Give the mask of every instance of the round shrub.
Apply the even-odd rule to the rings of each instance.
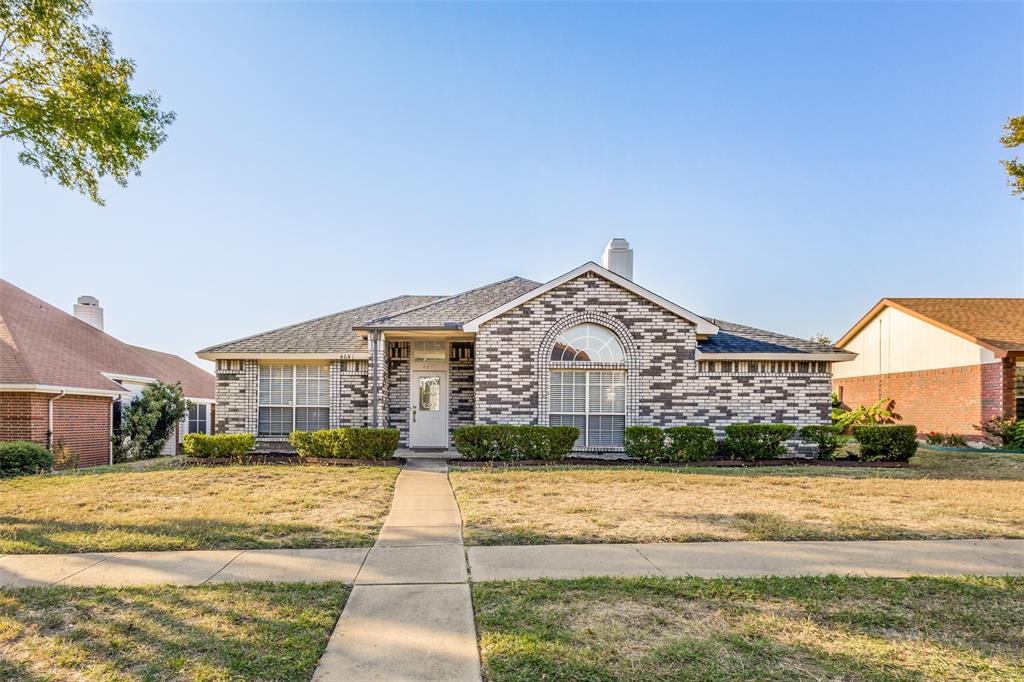
[[[661,428],[652,426],[632,426],[626,428],[624,434],[624,451],[630,458],[647,462],[656,462],[661,460],[665,452],[665,434]]]
[[[860,458],[864,461],[907,461],[913,456],[918,446],[916,425],[866,425],[854,427],[853,435],[860,445]]]
[[[817,446],[817,458],[824,460],[833,460],[840,445],[841,428],[837,425],[829,424],[827,425],[810,425],[802,427],[799,432],[801,439]]]
[[[711,459],[716,451],[716,442],[713,429],[702,426],[680,426],[667,428],[663,431],[667,437],[667,443],[665,447],[665,457],[668,461],[687,462],[701,461]]]
[[[792,438],[797,430],[795,426],[784,424],[735,424],[724,427],[726,435],[724,442],[725,449],[733,457],[748,461],[764,460],[776,458],[786,453],[784,442]]]
[[[27,441],[0,442],[0,478],[35,474],[51,470],[53,463],[53,456],[47,449],[35,443]]]

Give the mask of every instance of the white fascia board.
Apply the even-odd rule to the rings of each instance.
[[[728,352],[722,353],[698,352],[697,360],[734,360],[803,361],[847,362],[854,359],[857,355],[856,353],[816,353],[810,352],[750,353]]]
[[[74,395],[99,396],[117,398],[131,393],[127,390],[113,390],[95,389],[65,386],[48,385],[26,384],[0,384],[0,391],[9,392],[64,393]]]
[[[276,360],[334,360],[339,359],[364,360],[370,358],[367,352],[346,353],[336,352],[325,353],[289,352],[266,353],[246,352],[197,352],[197,357],[206,360],[231,359]]]
[[[697,335],[712,335],[718,333],[719,328],[707,320],[613,272],[591,261],[520,296],[464,324],[463,331],[478,333],[480,325],[505,313],[586,273],[593,273],[695,324]]]

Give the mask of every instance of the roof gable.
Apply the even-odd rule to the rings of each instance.
[[[985,348],[1001,357],[1012,351],[1024,351],[1024,298],[883,298],[842,337],[835,345],[842,347],[853,338],[885,308],[890,307],[929,323],[941,329]]]
[[[590,273],[603,278],[694,324],[698,335],[710,335],[718,332],[718,327],[705,319],[613,272],[593,262],[588,262],[566,273],[561,276],[527,291],[503,304],[485,312],[463,324],[463,330],[469,332],[478,332],[480,325],[501,315],[580,276]]]

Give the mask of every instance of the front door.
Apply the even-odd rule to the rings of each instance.
[[[410,448],[444,448],[448,445],[447,422],[448,405],[447,398],[446,373],[433,371],[413,371],[411,375],[410,406]]]

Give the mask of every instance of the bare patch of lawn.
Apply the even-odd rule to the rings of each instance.
[[[390,507],[397,467],[308,467],[234,466],[228,467],[68,474],[26,477],[0,482],[0,553],[57,553],[103,551],[341,547],[371,546]]]
[[[905,469],[782,468],[657,470],[644,468],[466,469],[449,474],[464,518],[466,543],[480,545],[516,544],[662,542],[758,540],[864,540],[980,538],[1024,538],[1024,455],[977,454],[953,455],[924,451]]]
[[[0,679],[37,680],[309,680],[346,600],[350,588],[340,583],[306,584],[249,583],[194,587],[67,588],[58,587],[0,590]]]
[[[480,583],[472,587],[485,679],[496,682],[540,680],[780,680],[1024,680],[1024,578],[914,578],[902,580],[865,578],[815,577],[704,580],[663,578],[554,580]]]

